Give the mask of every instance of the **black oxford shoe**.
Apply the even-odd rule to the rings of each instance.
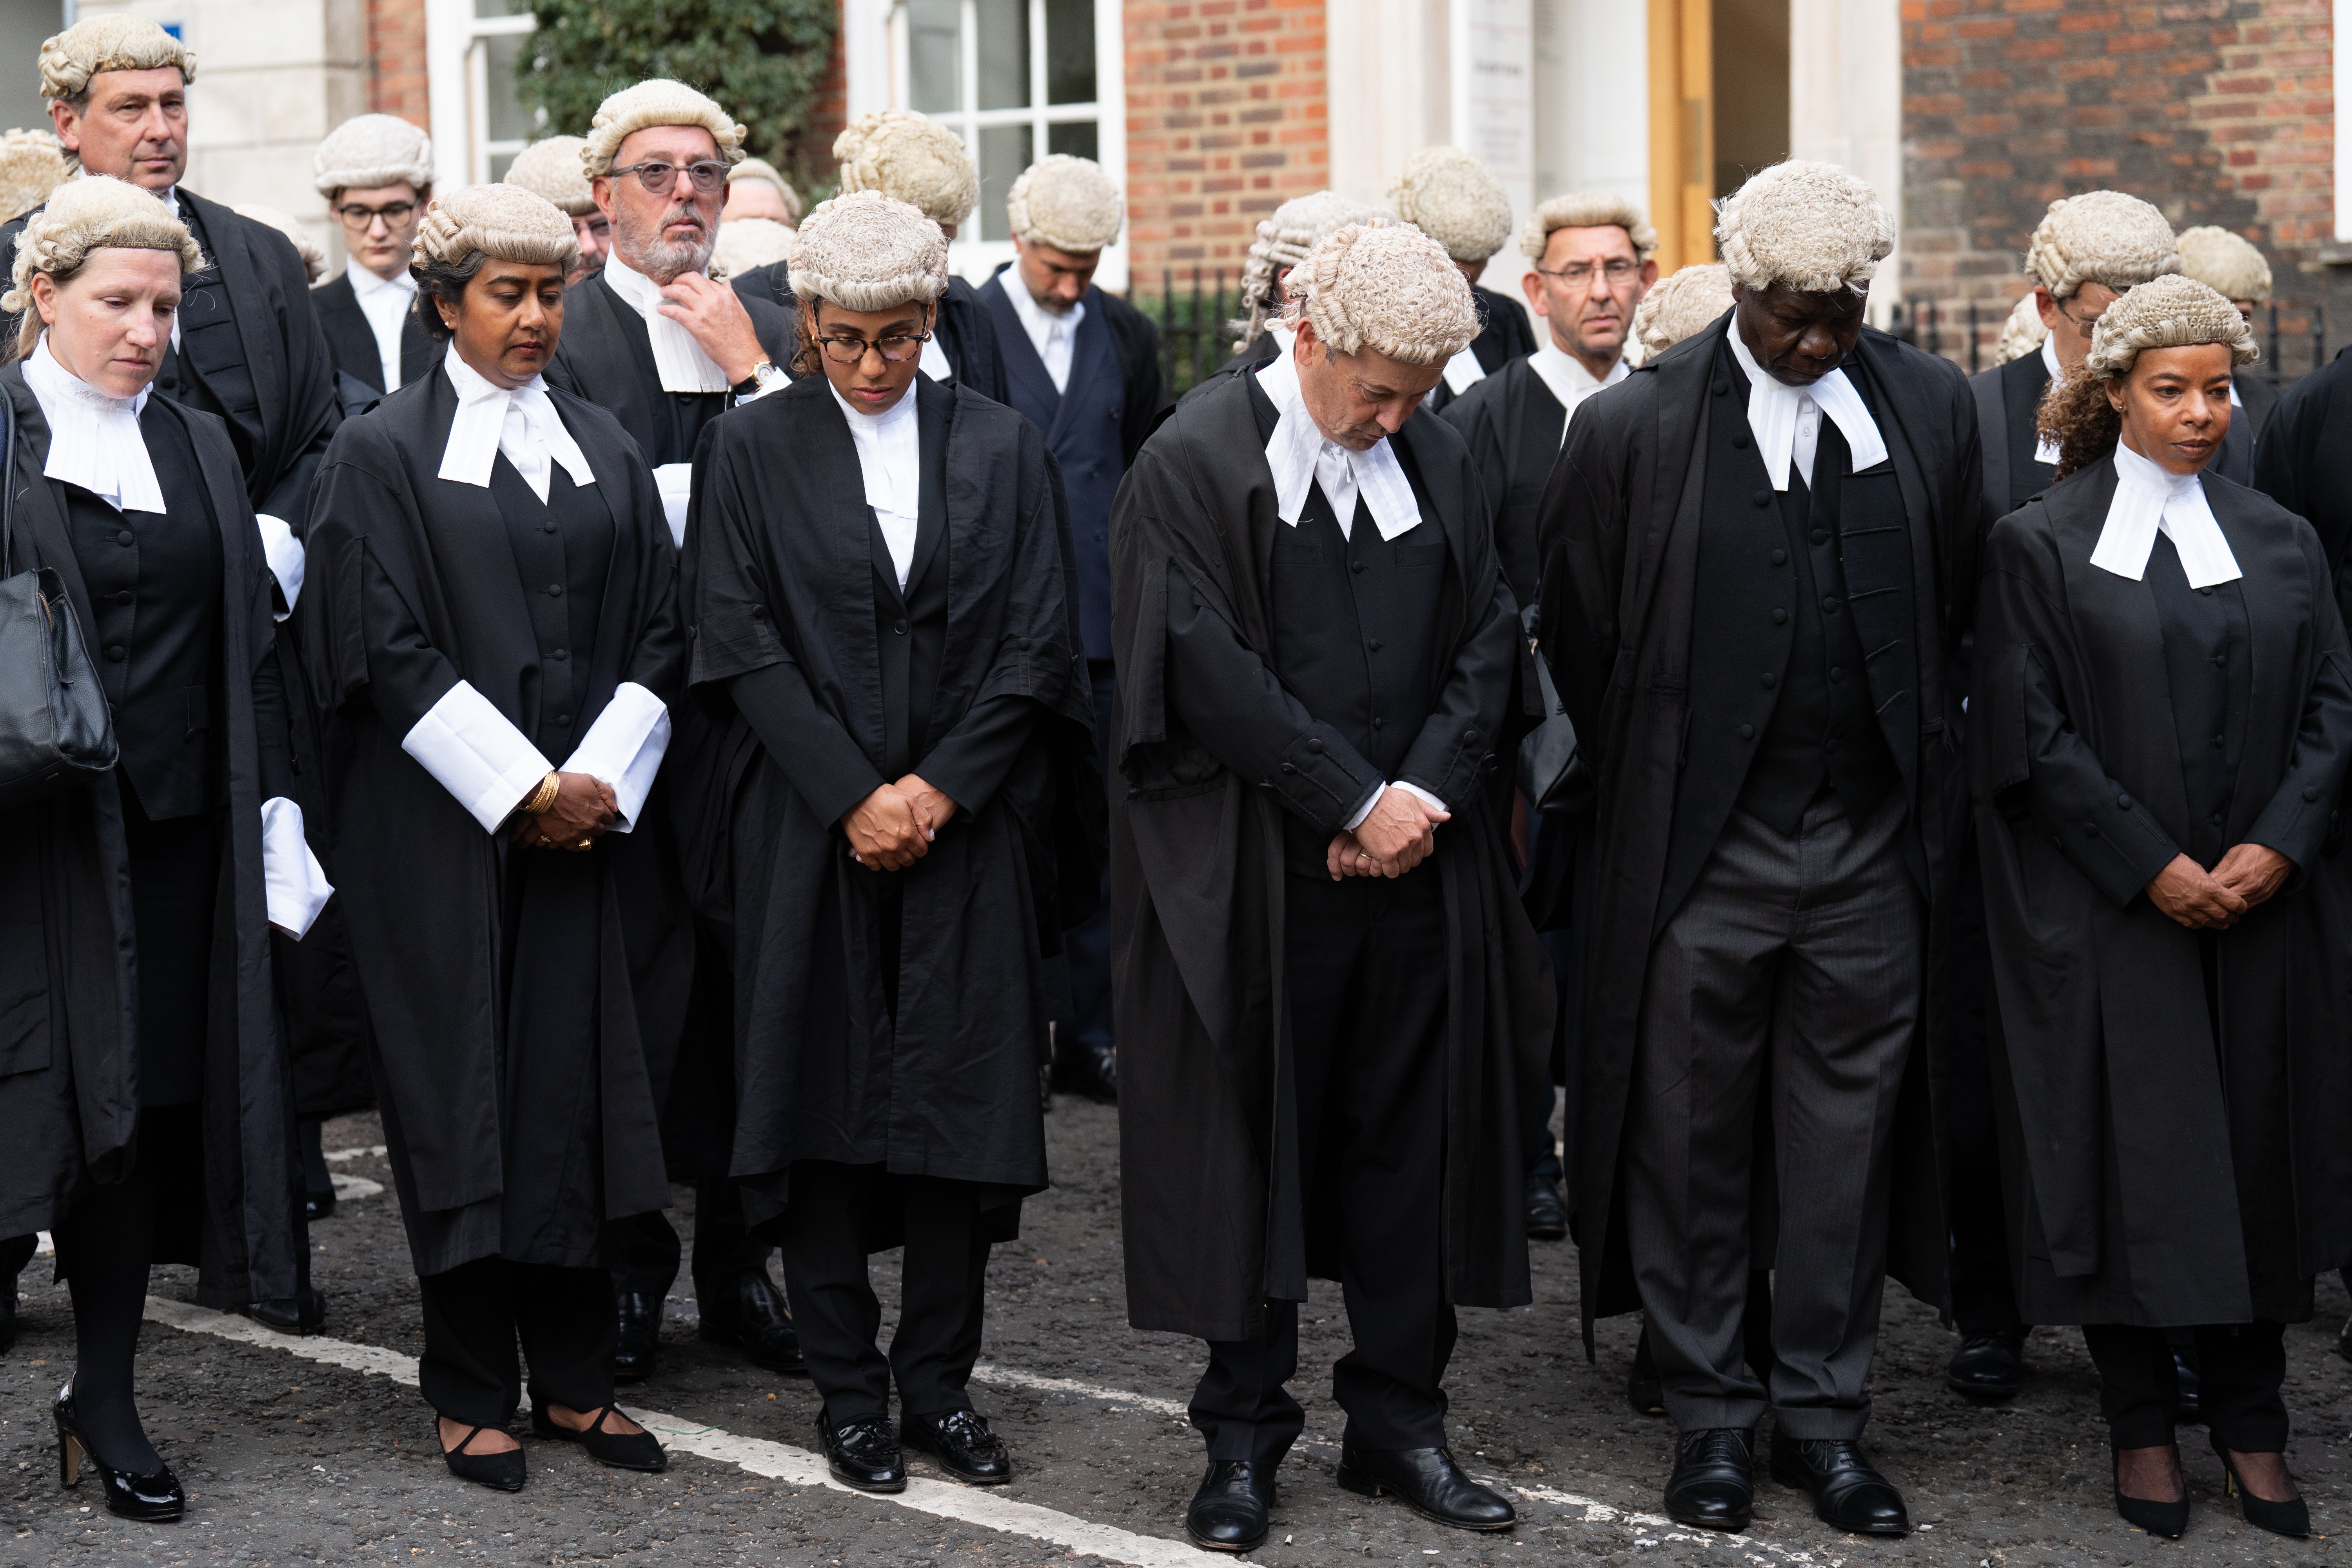
[[[1114,1047],[1075,1041],[1055,1050],[1050,1087],[1056,1091],[1078,1094],[1099,1103],[1115,1104],[1118,1097],[1117,1067]]]
[[[778,1373],[804,1373],[806,1365],[794,1326],[782,1299],[763,1267],[732,1273],[696,1287],[699,1314],[698,1337],[706,1341],[740,1347],[753,1364]]]
[[[832,1477],[846,1487],[866,1492],[897,1493],[906,1490],[907,1472],[903,1453],[887,1415],[868,1416],[835,1426],[821,1412],[816,1426]]]
[[[655,1373],[663,1302],[656,1297],[638,1291],[616,1292],[617,1333],[612,1364],[614,1382],[628,1384],[643,1382]]]
[[[306,1193],[304,1202],[306,1223],[315,1223],[331,1216],[337,1209],[337,1196],[331,1188],[323,1193]]]
[[[1784,1485],[1807,1490],[1813,1501],[1816,1516],[1824,1522],[1853,1533],[1897,1537],[1910,1532],[1907,1510],[1899,1492],[1870,1466],[1854,1441],[1843,1439],[1797,1439],[1775,1429],[1771,1465],[1773,1476]]]
[[[323,1327],[325,1316],[323,1295],[314,1288],[305,1287],[298,1297],[258,1300],[247,1303],[242,1310],[251,1319],[282,1333],[305,1336],[318,1333]]]
[[[1484,1531],[1508,1530],[1516,1523],[1515,1509],[1501,1495],[1472,1479],[1459,1468],[1446,1447],[1403,1450],[1371,1450],[1344,1441],[1336,1479],[1344,1489],[1364,1496],[1394,1495],[1425,1518],[1454,1528]]]
[[[1567,1232],[1566,1215],[1559,1189],[1546,1177],[1531,1174],[1527,1179],[1525,1198],[1527,1234],[1532,1240],[1563,1240]]]
[[[1948,1389],[1974,1401],[1990,1404],[2009,1400],[2018,1394],[2025,1373],[2021,1358],[2022,1331],[2011,1328],[1969,1335],[1948,1364],[1947,1380]]]
[[[1752,1428],[1697,1428],[1677,1436],[1675,1463],[1663,1497],[1665,1511],[1675,1521],[1692,1527],[1730,1531],[1743,1531],[1752,1520],[1754,1442]]]
[[[1009,1453],[1001,1438],[992,1432],[986,1418],[969,1409],[958,1409],[926,1416],[903,1413],[899,1435],[902,1447],[928,1454],[952,1477],[971,1485],[1003,1485],[1012,1479]]]
[[[1269,1533],[1269,1515],[1275,1494],[1275,1466],[1261,1461],[1212,1461],[1187,1510],[1184,1527],[1194,1544],[1208,1550],[1245,1553],[1262,1544]]]

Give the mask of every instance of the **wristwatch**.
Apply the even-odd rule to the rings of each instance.
[[[790,377],[771,361],[764,358],[754,366],[751,374],[730,389],[738,398],[747,398],[774,391],[788,384]]]

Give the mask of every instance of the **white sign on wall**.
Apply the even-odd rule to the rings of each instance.
[[[1534,205],[1534,0],[1454,0],[1450,9],[1452,141],[1494,168],[1508,193],[1515,215],[1523,218]]]

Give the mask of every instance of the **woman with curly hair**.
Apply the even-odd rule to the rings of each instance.
[[[2193,1330],[2210,1440],[2250,1523],[2287,1535],[2307,1534],[2310,1518],[2285,1464],[2283,1326],[2312,1316],[2314,1277],[2352,1252],[2352,1152],[2339,1133],[2352,1103],[2343,1050],[2346,876],[2335,822],[2352,746],[2352,669],[2324,550],[2310,526],[2263,496],[2206,472],[2227,434],[2232,368],[2256,357],[2250,332],[2230,302],[2207,286],[2173,275],[2134,287],[2101,315],[2087,358],[2044,401],[2040,428],[2061,450],[2058,483],[1997,523],[1986,543],[1970,759],[1995,984],[1994,1029],[2019,1303],[2025,1322],[2081,1325],[2100,1377],[2118,1512],[2151,1533],[2181,1534],[2189,1507],[2175,1436],[2175,1375],[2166,1330]]]

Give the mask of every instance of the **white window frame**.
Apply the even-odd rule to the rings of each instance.
[[[976,132],[989,127],[1026,124],[1032,128],[1034,156],[1045,156],[1051,124],[1090,121],[1097,125],[1097,159],[1123,191],[1127,184],[1123,0],[1094,0],[1097,99],[1090,103],[1043,105],[1046,77],[1045,0],[1029,0],[1032,102],[1028,108],[966,110],[933,115],[962,137],[977,157]],[[842,16],[848,113],[852,118],[883,107],[911,107],[909,53],[911,28],[908,0],[845,0]],[[950,247],[950,267],[976,285],[1014,257],[1011,242],[979,240],[980,216],[976,212]],[[976,101],[978,71],[976,0],[963,0],[962,100]],[[1104,252],[1095,280],[1108,290],[1125,292],[1129,283],[1125,234]]]
[[[535,32],[536,20],[529,12],[507,16],[478,17],[473,0],[426,0],[428,98],[435,153],[436,190],[450,191],[488,181],[491,158],[520,152],[527,141],[488,139],[488,39]]]

